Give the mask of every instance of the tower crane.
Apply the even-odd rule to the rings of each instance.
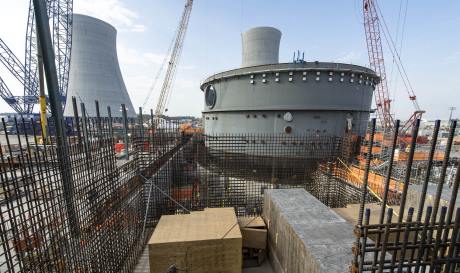
[[[18,114],[29,114],[33,112],[34,105],[38,103],[40,98],[41,104],[46,103],[43,94],[40,96],[39,80],[38,78],[39,70],[38,51],[35,16],[33,4],[33,0],[29,0],[28,18],[26,31],[25,60],[23,64],[8,47],[4,41],[0,38],[0,61],[7,69],[21,84],[24,88],[22,96],[15,96],[7,86],[5,82],[0,78],[0,95]],[[73,0],[47,0],[47,9],[50,22],[54,45],[56,60],[56,66],[58,71],[59,89],[62,105],[65,106],[69,74],[71,48],[72,40],[72,26]]]
[[[182,14],[181,20],[175,35],[174,42],[169,60],[167,65],[168,65],[158,101],[155,110],[155,115],[156,121],[164,113],[167,104],[167,100],[170,94],[174,80],[177,69],[177,65],[180,59],[184,41],[190,17],[192,9],[193,0],[187,0]]]
[[[414,92],[393,41],[386,25],[381,23],[379,16],[382,17],[381,13],[376,0],[363,0],[364,25],[368,50],[370,66],[377,74],[381,79],[380,84],[376,85],[375,100],[377,108],[377,114],[385,133],[394,129],[394,120],[391,114],[391,100],[389,96],[388,85],[385,67],[382,45],[382,33],[389,46],[390,51],[394,57],[396,66],[408,93],[410,101],[413,103],[415,110],[402,127],[400,131],[402,135],[406,134],[408,130],[412,127],[416,120],[421,118],[425,111],[421,110]]]

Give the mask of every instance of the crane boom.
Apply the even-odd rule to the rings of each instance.
[[[383,128],[392,128],[394,123],[393,118],[391,115],[391,101],[389,97],[388,87],[381,38],[378,15],[374,5],[373,0],[364,0],[363,4],[364,18],[364,23],[370,66],[377,74],[380,78],[380,83],[376,86],[375,97],[375,101],[377,108],[377,113]]]
[[[378,116],[384,131],[388,132],[387,129],[393,129],[394,124],[394,120],[391,114],[391,100],[389,96],[388,85],[386,73],[382,46],[381,25],[379,17],[379,11],[376,0],[363,0],[363,7],[364,23],[370,66],[377,74],[381,79],[380,84],[376,85],[375,98]],[[410,101],[414,104],[415,111],[404,124],[399,133],[403,135],[411,128],[417,119],[420,119],[425,111],[421,110],[417,101],[416,96],[400,58],[397,50],[389,32],[385,21],[382,27],[383,33],[390,50],[394,57],[395,63],[409,96]]]
[[[171,91],[177,69],[177,65],[180,59],[184,41],[192,9],[193,0],[187,0],[185,6],[179,26],[177,30],[173,49],[168,63],[168,67],[166,72],[165,77],[160,93],[159,99],[156,106],[155,112],[156,120],[164,113],[169,95]]]

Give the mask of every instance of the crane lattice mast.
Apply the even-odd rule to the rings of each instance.
[[[376,8],[376,0],[363,0],[363,6],[364,24],[367,46],[369,57],[370,66],[377,74],[381,78],[380,83],[376,86],[375,95],[375,99],[378,117],[385,132],[388,132],[388,129],[392,130],[394,126],[394,119],[391,113],[391,101],[388,89],[388,84],[385,67],[382,45],[381,26],[377,9]],[[402,64],[398,53],[394,46],[392,39],[389,44],[391,52],[395,58],[395,63],[405,85],[410,99],[414,105],[415,111],[409,118],[402,127],[400,131],[403,136],[413,125],[416,120],[421,118],[422,114],[426,111],[421,110],[417,101],[415,94]],[[383,37],[387,39],[391,39],[391,37]]]
[[[363,9],[364,13],[364,23],[367,46],[369,57],[370,68],[373,69],[380,78],[380,83],[376,85],[375,94],[375,101],[377,108],[377,113],[382,126],[384,129],[388,128],[392,128],[394,123],[393,118],[391,115],[391,100],[389,96],[387,79],[384,60],[379,23],[379,19],[372,0],[364,0],[364,5]]]
[[[155,110],[155,114],[156,120],[164,113],[169,95],[171,91],[177,69],[177,65],[180,59],[184,41],[192,9],[193,0],[187,0],[178,29],[177,28],[176,36],[173,49],[168,63],[168,67],[166,72],[164,81],[161,89],[159,99]]]
[[[4,41],[0,39],[0,61],[21,84],[24,88],[22,96],[15,96],[7,86],[5,82],[0,78],[0,96],[17,112],[21,114],[29,114],[33,112],[34,105],[38,103],[39,94],[38,69],[38,54],[35,15],[32,0],[30,0],[29,5],[25,47],[25,60],[23,64],[8,47]],[[70,61],[72,38],[72,26],[73,0],[46,0],[48,15],[50,20],[51,30],[53,37],[54,48],[58,73],[60,99],[63,106],[65,105],[68,84]]]

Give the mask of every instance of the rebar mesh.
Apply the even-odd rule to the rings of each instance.
[[[448,137],[443,144],[437,141],[440,127],[440,121],[436,121],[428,147],[420,147],[418,131],[421,121],[417,121],[413,128],[412,135],[405,143],[405,160],[399,160],[392,156],[385,162],[386,166],[384,174],[368,164],[374,156],[372,147],[375,125],[369,135],[366,158],[365,174],[362,180],[363,196],[370,192],[375,192],[380,201],[380,208],[371,219],[371,212],[363,198],[355,231],[357,239],[353,248],[354,258],[349,272],[431,272],[460,272],[460,231],[460,209],[457,199],[460,183],[460,173],[457,171],[454,179],[447,171],[449,167],[458,169],[458,160],[450,158],[454,135],[456,131],[456,121],[451,122]],[[394,155],[398,148],[398,145],[391,145],[389,152]],[[380,188],[372,190],[374,181],[378,181]],[[393,139],[401,138],[395,130]],[[424,168],[422,174],[417,173],[420,167]],[[375,179],[372,175],[381,176],[382,179]]]
[[[0,230],[0,272],[131,272],[157,222],[162,215],[184,213],[209,207],[234,207],[238,216],[261,215],[264,189],[302,187],[329,207],[344,207],[349,204],[358,203],[362,206],[361,219],[356,228],[357,240],[351,269],[357,272],[404,272],[416,268],[446,272],[456,272],[459,261],[459,218],[454,212],[459,184],[457,175],[449,180],[449,167],[459,163],[445,157],[440,163],[432,158],[420,162],[425,170],[414,177],[415,164],[407,164],[416,152],[408,152],[405,175],[393,177],[387,167],[380,171],[371,169],[371,163],[363,165],[355,159],[360,150],[359,138],[350,134],[339,137],[318,134],[304,135],[218,135],[192,134],[179,130],[179,123],[155,120],[152,114],[135,119],[111,118],[109,108],[106,116],[87,117],[84,111],[66,120],[66,147],[57,147],[53,121],[48,120],[47,137],[43,137],[39,122],[32,120],[2,121],[3,133],[0,137]],[[441,194],[435,194],[430,204],[420,205],[416,215],[411,207],[415,201],[428,200],[425,186],[429,182]],[[370,220],[370,212],[364,208],[368,202],[379,202],[382,207],[377,224]],[[441,201],[444,183],[452,187],[452,199],[446,204]],[[385,215],[389,205],[400,205],[400,212]],[[410,183],[421,187],[421,193],[414,193],[407,188]],[[432,141],[436,149],[449,154],[450,148],[439,148],[438,142]],[[399,219],[392,222],[389,216],[395,214]]]

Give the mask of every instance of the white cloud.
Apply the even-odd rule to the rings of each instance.
[[[74,12],[96,17],[109,23],[113,25],[120,31],[125,31],[142,32],[146,29],[145,25],[140,24],[136,21],[139,19],[138,13],[124,6],[124,4],[119,0],[80,0],[74,2]]]
[[[192,65],[180,65],[177,67],[181,70],[195,70],[196,68],[196,66]]]
[[[123,65],[139,65],[149,67],[155,66],[156,67],[161,64],[162,64],[166,54],[160,53],[146,52],[142,52],[138,50],[133,48],[129,48],[125,46],[121,42],[117,47],[117,51],[119,62]]]
[[[135,25],[134,25],[132,29],[131,30],[131,31],[136,32],[144,32],[146,28],[146,26],[145,25],[137,24]]]
[[[453,52],[453,53],[444,58],[444,63],[458,63],[456,62],[460,61],[460,51],[456,51],[458,52]]]
[[[155,64],[162,64],[164,61],[165,56],[166,58],[166,54],[148,53],[144,53],[143,55],[145,59],[146,59],[151,62]]]
[[[337,62],[344,63],[351,63],[355,64],[360,62],[362,57],[362,53],[360,52],[350,51],[335,58],[336,63]]]

